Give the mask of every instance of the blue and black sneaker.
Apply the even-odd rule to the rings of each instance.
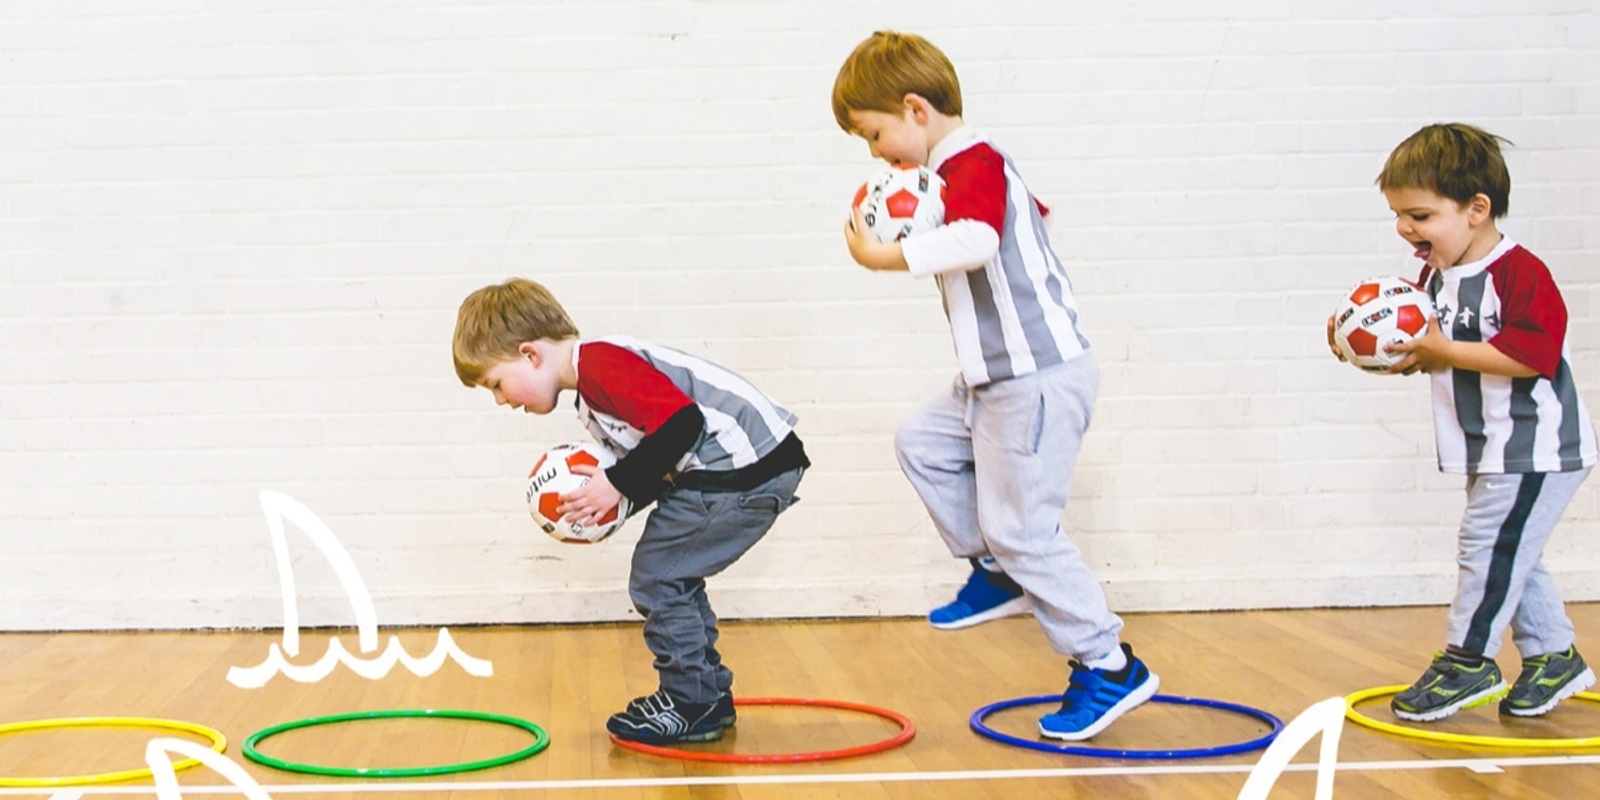
[[[606,723],[607,731],[620,739],[654,745],[669,745],[693,742],[706,742],[720,740],[727,726],[723,721],[723,714],[731,709],[731,695],[727,707],[718,702],[696,704],[678,700],[662,690],[629,703],[625,710],[611,716]]]
[[[961,629],[1004,617],[1026,613],[1031,607],[1020,586],[1003,572],[990,571],[981,564],[985,561],[992,563],[992,559],[972,559],[973,570],[966,583],[958,592],[955,600],[932,611],[927,618],[933,627],[943,630]]]
[[[1092,669],[1077,661],[1072,661],[1072,672],[1059,710],[1041,718],[1039,722],[1040,735],[1048,738],[1070,741],[1087,740],[1102,731],[1122,715],[1152,698],[1159,687],[1159,677],[1148,669],[1147,665],[1135,656],[1130,645],[1123,643],[1121,647],[1127,659],[1124,669],[1113,671]]]

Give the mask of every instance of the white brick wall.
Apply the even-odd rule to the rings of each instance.
[[[263,487],[288,491],[322,514],[361,568],[385,624],[610,619],[631,615],[624,584],[633,528],[598,548],[563,547],[537,534],[520,509],[519,478],[540,446],[581,435],[569,414],[539,419],[510,414],[454,380],[447,348],[456,305],[469,290],[520,273],[548,283],[589,334],[625,333],[697,351],[738,368],[796,410],[814,462],[798,507],[712,590],[725,616],[919,614],[961,579],[895,466],[889,444],[897,419],[954,375],[948,339],[931,285],[853,267],[839,239],[846,198],[874,165],[832,122],[827,96],[839,60],[873,28],[917,29],[941,44],[961,70],[969,120],[997,137],[1050,206],[1105,379],[1066,519],[1120,610],[1445,602],[1451,589],[1460,482],[1434,471],[1425,381],[1367,377],[1327,357],[1322,324],[1340,290],[1364,275],[1415,271],[1372,181],[1390,147],[1427,121],[1468,120],[1514,139],[1511,232],[1549,262],[1566,290],[1575,362],[1589,405],[1600,410],[1600,50],[1600,14],[1592,2],[1245,2],[1061,3],[688,1],[398,3],[21,0],[0,4],[0,543],[0,629],[275,625],[281,617],[277,572],[255,497]],[[1579,494],[1547,557],[1572,599],[1600,599],[1600,483]],[[291,541],[307,624],[349,623],[336,578],[305,539]]]

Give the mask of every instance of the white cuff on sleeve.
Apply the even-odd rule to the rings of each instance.
[[[963,219],[932,230],[911,235],[901,241],[902,254],[911,274],[919,277],[951,272],[964,272],[980,268],[989,263],[998,252],[999,235],[991,226],[977,220]]]

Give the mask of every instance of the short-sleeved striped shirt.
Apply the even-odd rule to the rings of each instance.
[[[1597,463],[1596,433],[1574,382],[1566,340],[1567,312],[1561,294],[1543,261],[1505,237],[1485,258],[1439,272],[1425,268],[1419,279],[1434,301],[1443,333],[1455,342],[1487,342],[1540,375],[1512,378],[1459,369],[1442,370],[1431,375],[1438,458],[1441,472],[1464,474],[1571,472]]]
[[[1079,328],[1077,307],[1067,272],[1048,241],[1042,206],[1034,199],[1011,160],[986,140],[964,130],[937,146],[929,164],[946,180],[946,224],[967,218],[992,226],[999,235],[998,251],[989,262],[974,269],[939,273],[936,277],[952,331],[956,352],[965,381],[972,386],[1024,375],[1079,357],[1090,348]]]
[[[732,370],[697,356],[630,338],[617,336],[584,340],[574,349],[573,362],[577,374],[578,416],[595,439],[622,457],[634,449],[642,439],[691,402],[697,404],[705,417],[705,430],[692,449],[674,466],[677,472],[698,470],[727,471],[749,466],[773,451],[793,430],[797,417]]]

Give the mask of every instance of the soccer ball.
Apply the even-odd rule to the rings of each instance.
[[[1365,371],[1373,373],[1387,373],[1390,366],[1402,360],[1405,355],[1387,353],[1386,345],[1410,342],[1427,332],[1428,321],[1436,312],[1428,294],[1413,282],[1397,277],[1375,277],[1361,282],[1351,289],[1334,312],[1335,343],[1348,362]]]
[[[936,172],[914,164],[897,164],[870,179],[857,190],[851,208],[861,207],[867,228],[885,243],[897,242],[910,234],[942,226],[944,219],[944,182]]]
[[[560,497],[588,484],[589,477],[572,472],[571,467],[582,463],[604,469],[616,463],[615,455],[596,444],[584,441],[556,445],[541,456],[530,472],[526,492],[527,507],[535,523],[552,538],[565,543],[594,543],[604,540],[621,527],[631,510],[631,503],[624,497],[619,506],[587,524],[562,519],[556,510],[562,503]]]

